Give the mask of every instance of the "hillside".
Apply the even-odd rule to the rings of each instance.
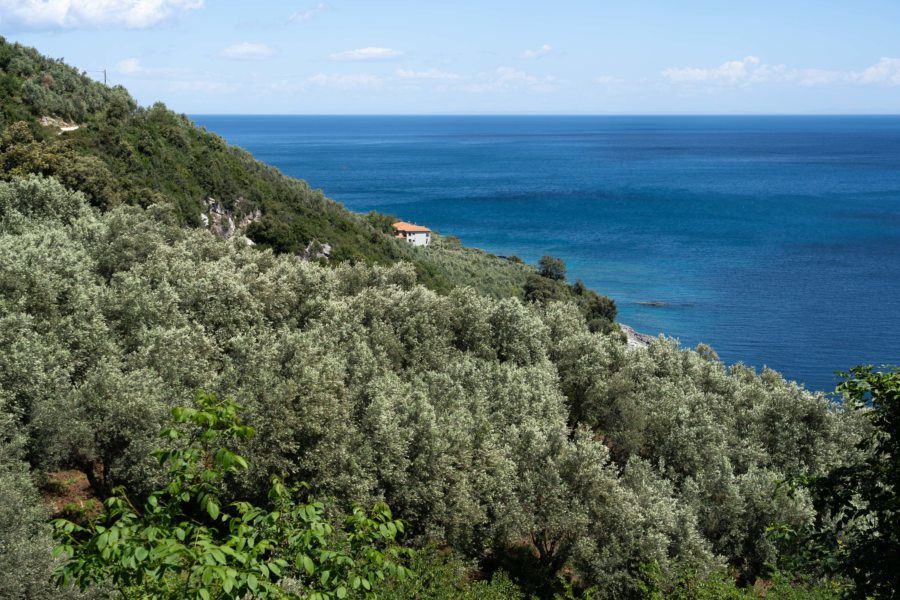
[[[247,235],[260,246],[286,253],[304,254],[311,244],[330,244],[332,263],[348,260],[373,264],[391,264],[403,259],[414,264],[421,283],[444,292],[459,284],[478,285],[479,281],[502,280],[510,283],[502,288],[488,287],[487,292],[509,294],[511,283],[518,294],[530,270],[481,253],[476,260],[479,277],[456,277],[466,269],[459,266],[466,249],[457,248],[455,252],[421,252],[398,242],[364,216],[353,214],[302,181],[289,178],[192,123],[187,117],[173,113],[160,103],[148,108],[139,107],[123,87],[108,88],[59,61],[45,58],[35,50],[0,39],[0,125],[3,129],[0,152],[4,178],[33,172],[53,176],[71,188],[84,192],[92,204],[106,210],[117,205],[169,205],[177,222],[197,226],[208,209],[207,199],[214,199],[239,220],[259,208],[262,218],[250,225]],[[47,116],[80,126],[77,130],[60,134],[58,126],[40,126],[39,121]]]

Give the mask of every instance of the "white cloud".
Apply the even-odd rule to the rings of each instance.
[[[538,77],[512,67],[502,66],[489,75],[481,75],[479,81],[467,84],[460,88],[466,91],[477,93],[507,89],[528,89],[538,92],[547,92],[556,88],[557,80],[555,76]]]
[[[496,70],[497,81],[500,87],[507,87],[519,85],[524,85],[536,91],[548,91],[555,86],[556,78],[552,76],[548,76],[540,78],[510,67],[498,67]]]
[[[743,59],[728,61],[715,68],[671,68],[663,71],[663,76],[672,83],[719,83],[730,84],[746,82],[761,65],[760,59],[754,56],[749,56]]]
[[[782,71],[782,80],[787,81],[796,81],[799,85],[809,87],[834,84],[844,84],[853,83],[855,76],[853,72],[845,72],[832,70],[814,69],[806,69],[792,70],[784,67]],[[759,80],[755,82],[765,82],[765,80]]]
[[[355,89],[372,89],[382,87],[384,80],[376,76],[365,74],[318,74],[309,78],[309,82],[324,87],[344,90]]]
[[[381,60],[395,58],[402,56],[402,52],[393,49],[380,47],[367,47],[363,48],[350,50],[329,55],[330,60],[345,61],[360,61]]]
[[[537,78],[522,71],[509,67],[498,67],[496,70],[497,80],[502,83],[524,83],[533,84],[538,82]]]
[[[143,72],[144,70],[137,58],[129,58],[121,61],[117,64],[114,70],[119,73],[128,75],[139,74]]]
[[[460,75],[453,73],[444,72],[434,68],[423,71],[419,71],[404,69],[397,69],[395,73],[398,78],[403,79],[419,79],[442,80],[456,80],[460,79]]]
[[[262,59],[271,56],[275,53],[274,49],[263,44],[244,42],[224,49],[221,53],[223,57],[232,59],[247,60]]]
[[[869,67],[859,74],[859,81],[862,83],[883,83],[895,85],[900,85],[900,59],[896,58],[892,58],[882,57],[878,63]]]
[[[527,59],[532,59],[539,58],[545,56],[550,53],[553,49],[551,45],[547,44],[543,44],[540,48],[536,49],[530,49],[523,52],[522,58]]]
[[[204,0],[0,0],[0,23],[17,25],[28,28],[90,28],[114,25],[124,26],[130,28],[145,28],[153,26],[178,14],[204,7]]]
[[[328,9],[326,3],[320,3],[313,7],[296,11],[289,16],[289,20],[293,22],[299,22],[309,20]]]
[[[793,68],[782,64],[772,65],[764,63],[756,56],[749,56],[739,60],[728,61],[714,68],[670,68],[662,72],[663,77],[670,83],[684,85],[712,85],[725,86],[736,85],[745,86],[755,84],[779,82],[789,82],[808,87],[827,85],[868,85],[872,84],[893,85],[900,85],[900,59],[883,57],[879,62],[861,71],[846,71],[811,68]]]
[[[138,58],[127,58],[118,62],[110,71],[124,79],[150,81],[155,89],[162,89],[176,93],[191,93],[195,92],[205,94],[225,93],[233,90],[234,86],[211,77],[207,74],[197,73],[185,68],[155,67],[144,66]]]
[[[172,76],[185,76],[189,74],[189,70],[182,68],[146,67],[136,58],[128,58],[120,61],[113,67],[112,72],[126,76],[139,77]]]

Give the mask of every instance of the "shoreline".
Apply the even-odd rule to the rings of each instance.
[[[627,324],[621,323],[617,323],[626,337],[628,348],[647,348],[656,337],[639,332]]]

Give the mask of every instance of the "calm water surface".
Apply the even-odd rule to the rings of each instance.
[[[861,363],[900,363],[900,117],[450,117],[196,116],[195,121],[292,176],[303,178],[355,212],[377,209],[461,238],[463,243],[503,255],[515,254],[532,263],[544,253],[564,258],[572,276],[617,300],[621,320],[648,334],[665,333],[691,346],[703,341],[713,346],[724,360],[774,368],[814,389],[833,389],[833,371]]]

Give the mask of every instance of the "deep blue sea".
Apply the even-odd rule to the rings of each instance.
[[[617,301],[621,320],[646,333],[664,333],[691,347],[702,341],[712,345],[725,361],[772,367],[814,389],[834,389],[834,371],[860,363],[900,363],[900,117],[555,117],[195,116],[195,121],[290,175],[305,179],[354,211],[376,209],[460,238],[464,244],[533,262],[544,253],[564,258],[572,280],[577,278]]]

